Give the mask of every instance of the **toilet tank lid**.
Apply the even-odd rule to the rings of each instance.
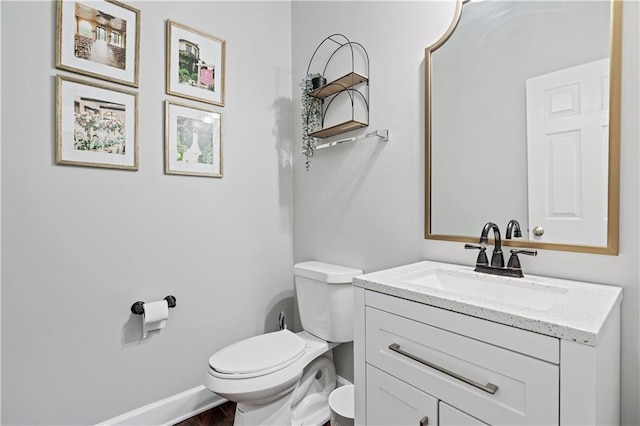
[[[294,275],[313,279],[322,282],[340,284],[351,283],[354,277],[363,274],[362,270],[354,268],[337,265],[316,261],[307,261],[294,264]]]

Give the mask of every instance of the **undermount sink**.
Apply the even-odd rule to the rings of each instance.
[[[473,272],[450,270],[439,268],[433,268],[422,271],[414,277],[408,277],[405,281],[409,284],[415,284],[459,295],[525,307],[538,310],[546,310],[550,308],[569,291],[565,288],[555,287],[536,283],[530,280],[519,278],[513,279],[496,276],[486,275]]]

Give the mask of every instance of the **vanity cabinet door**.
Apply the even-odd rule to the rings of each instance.
[[[557,425],[559,420],[559,367],[553,364],[400,316],[367,306],[365,338],[366,362],[438,399],[458,408],[471,415],[495,426],[539,425]]]
[[[439,402],[439,426],[487,426],[487,424],[453,407],[443,402]]]
[[[366,413],[366,425],[399,426],[434,426],[438,424],[438,400],[423,392],[372,366],[366,365],[367,384],[366,389],[367,396]]]

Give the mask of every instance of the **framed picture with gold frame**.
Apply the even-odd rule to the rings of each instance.
[[[58,75],[56,89],[56,164],[134,170],[138,170],[138,94],[101,85],[95,83]]]
[[[166,93],[223,107],[225,103],[225,67],[226,41],[206,33],[171,20],[167,20],[166,39]]]
[[[139,66],[140,10],[114,0],[93,0],[80,2],[64,0],[57,0],[56,68],[138,88],[139,80]]]
[[[165,174],[201,176],[222,178],[223,174],[222,165],[222,118],[220,113],[208,108],[197,107],[165,100]]]

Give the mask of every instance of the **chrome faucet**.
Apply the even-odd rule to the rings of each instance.
[[[493,252],[490,265],[493,267],[504,267],[504,259],[503,252],[501,246],[501,236],[499,228],[495,223],[491,222],[487,222],[484,226],[480,237],[479,244],[488,244],[488,235],[489,231],[493,229],[494,237],[494,242],[495,246]]]
[[[522,250],[512,249],[509,261],[506,267],[504,265],[504,258],[501,245],[502,244],[499,227],[494,222],[488,222],[483,227],[479,242],[480,245],[470,244],[465,244],[465,249],[477,249],[479,252],[476,262],[475,271],[478,272],[514,277],[523,277],[521,266],[517,254],[523,254],[537,256],[537,250]],[[515,237],[521,237],[520,224],[515,220],[511,220],[507,226],[507,231],[506,238],[511,239],[512,231]],[[494,233],[494,248],[490,266],[486,255],[486,245],[488,242],[488,234],[492,229]]]

